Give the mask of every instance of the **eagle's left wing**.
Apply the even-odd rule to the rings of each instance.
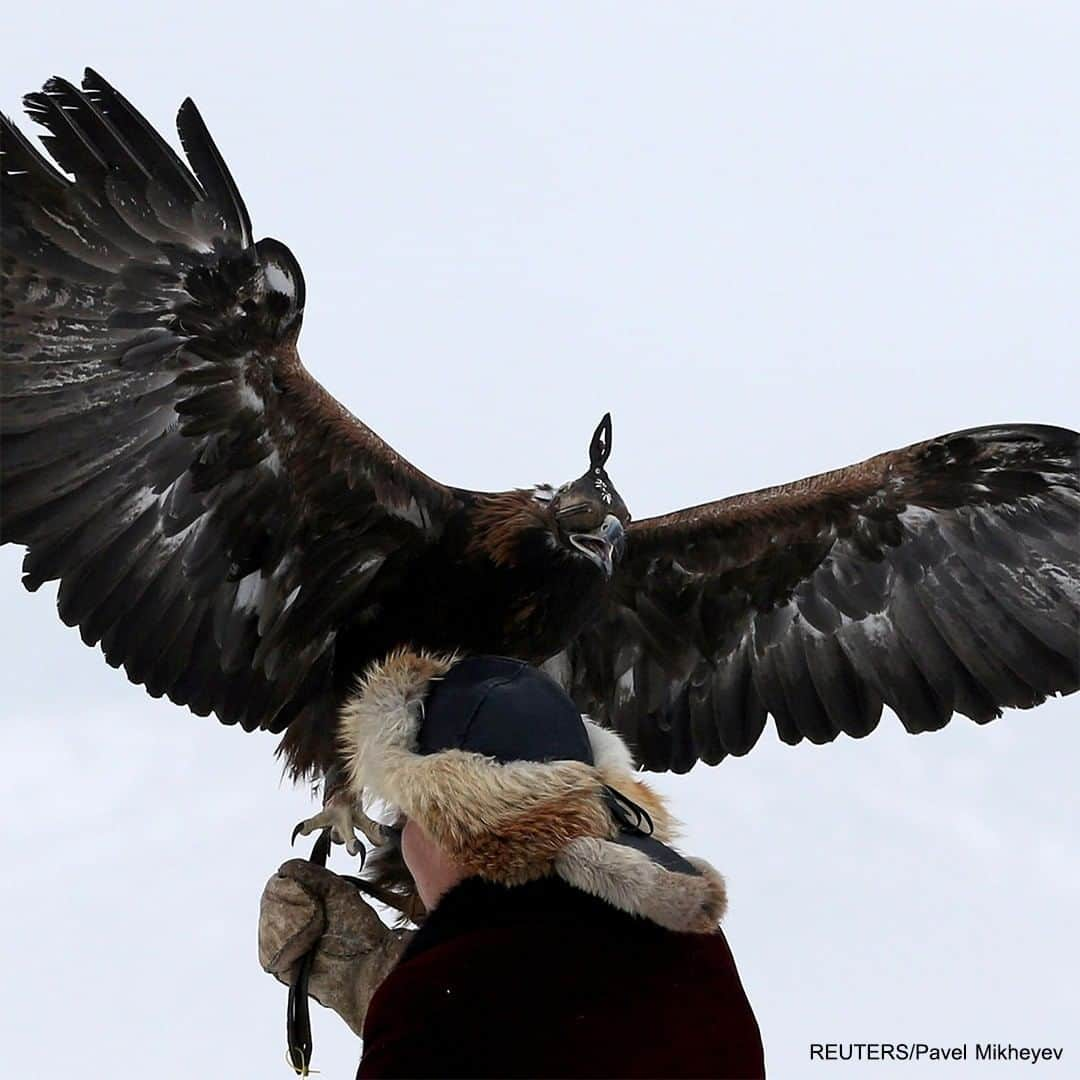
[[[443,530],[466,496],[426,476],[339,404],[302,366],[296,345],[305,300],[302,271],[285,244],[256,239],[239,190],[192,102],[182,105],[177,123],[190,169],[133,106],[97,74],[89,70],[81,89],[57,77],[25,103],[47,132],[43,141],[65,175],[54,168],[6,117],[0,116],[0,192],[3,198],[3,263],[0,287],[0,541],[26,545],[25,582],[30,589],[59,578],[58,612],[135,682],[225,723],[288,732],[286,751],[293,770],[307,772],[332,750],[335,715],[333,668],[343,627],[378,623],[385,595]]]
[[[910,733],[939,729],[958,711],[981,723],[998,716],[1002,707],[1027,707],[1080,686],[1080,437],[1072,430],[1012,424],[957,432],[875,457],[844,469],[632,524],[626,553],[606,612],[547,665],[586,713],[626,734],[646,769],[686,771],[699,759],[709,763],[751,750],[771,713],[783,741],[825,743],[842,733],[860,737],[874,730],[884,704],[895,711]]]

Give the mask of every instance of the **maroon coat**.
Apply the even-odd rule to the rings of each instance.
[[[420,1077],[764,1077],[763,1050],[758,1027],[723,934],[679,934],[625,913],[554,878],[511,889],[474,879],[455,887],[441,901],[372,1000],[366,1019],[359,1078]]]

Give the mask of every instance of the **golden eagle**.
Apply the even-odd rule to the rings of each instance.
[[[303,368],[296,349],[306,297],[300,266],[282,242],[254,238],[250,218],[229,170],[190,99],[177,114],[186,165],[132,105],[90,69],[80,89],[58,77],[24,100],[60,172],[3,117],[3,350],[0,431],[0,540],[26,545],[25,586],[58,579],[60,617],[151,693],[244,728],[283,733],[281,750],[294,776],[334,776],[336,710],[360,671],[398,646],[508,654],[544,664],[591,717],[624,733],[646,769],[682,771],[752,749],[770,716],[787,744],[869,734],[887,705],[911,733],[938,729],[957,711],[979,722],[1077,688],[1080,591],[1078,436],[1072,430],[1007,424],[946,434],[827,474],[635,522],[607,473],[612,424],[606,416],[592,438],[588,471],[572,483],[490,494],[445,486],[417,469],[330,396]],[[339,839],[351,837],[350,821],[327,810],[308,826],[336,823]]]

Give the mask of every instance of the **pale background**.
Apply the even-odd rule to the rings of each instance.
[[[305,267],[309,299],[302,351],[312,372],[415,463],[450,483],[493,489],[578,476],[595,421],[611,408],[615,426],[611,473],[637,517],[835,467],[946,430],[999,421],[1079,423],[1080,9],[1075,3],[351,4],[7,5],[0,105],[9,112],[48,76],[96,66],[172,138],[174,109],[186,94],[195,96],[246,197],[258,233],[286,240]],[[728,874],[732,901],[727,930],[762,1028],[772,1076],[1006,1075],[1030,1066],[840,1066],[808,1062],[810,1041],[989,1041],[1065,1046],[1065,1061],[1039,1074],[1078,1075],[1077,700],[1073,698],[979,728],[961,718],[940,734],[908,738],[891,715],[867,741],[785,748],[770,731],[749,758],[660,782],[689,826],[686,846]],[[54,617],[52,589],[31,597],[18,586],[18,550],[0,551],[4,756],[2,810],[3,1075],[15,1077],[282,1077],[284,990],[257,969],[256,906],[264,880],[288,854],[289,827],[310,809],[305,792],[280,785],[272,738],[222,728],[134,689]],[[352,1077],[360,1045],[335,1017],[316,1007],[317,1064],[326,1078]]]

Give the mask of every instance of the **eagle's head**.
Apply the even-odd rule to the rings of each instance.
[[[611,449],[611,415],[605,415],[593,436],[590,448],[590,467],[584,475],[557,488],[549,485],[480,497],[472,516],[473,534],[467,549],[504,568],[528,567],[549,568],[552,555],[595,573],[597,568],[609,580],[625,548],[625,530],[631,516],[604,468]]]
[[[611,577],[625,547],[625,528],[631,519],[626,505],[611,481],[604,467],[611,451],[611,415],[606,413],[593,435],[589,450],[590,466],[582,476],[555,489],[537,488],[533,497],[548,503],[556,539],[572,556],[589,560]]]

